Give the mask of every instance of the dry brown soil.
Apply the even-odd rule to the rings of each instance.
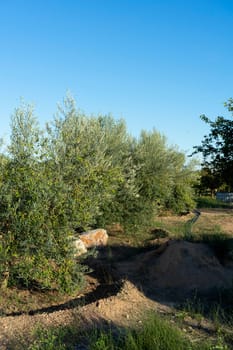
[[[209,293],[216,287],[229,287],[233,276],[233,270],[232,265],[226,266],[222,265],[209,247],[203,244],[192,243],[174,240],[165,240],[159,245],[152,246],[140,252],[124,245],[120,246],[113,245],[111,236],[109,246],[101,251],[98,258],[90,258],[88,262],[93,269],[93,273],[87,276],[87,287],[82,294],[75,295],[70,298],[59,298],[50,302],[47,296],[40,295],[40,300],[34,292],[17,291],[20,301],[21,309],[10,305],[4,305],[4,297],[0,301],[0,308],[2,312],[0,319],[0,350],[7,349],[7,343],[16,337],[29,337],[33,329],[39,324],[49,327],[75,323],[79,327],[88,326],[102,322],[112,323],[121,327],[129,326],[132,322],[140,324],[143,319],[143,314],[148,310],[153,310],[163,314],[176,315],[175,306],[177,302],[183,301],[195,291],[202,293]],[[203,319],[197,322],[189,318],[186,322],[185,331],[191,335],[197,332],[210,332],[212,326]],[[227,220],[221,220],[221,225],[227,230],[232,229],[233,221],[229,215]],[[202,212],[202,216],[208,216],[209,220],[218,214],[214,212]],[[27,310],[27,303],[30,298],[31,310]],[[40,303],[32,303],[33,297]],[[23,305],[22,299],[25,299],[25,309]],[[12,300],[16,298],[14,293]],[[21,312],[23,308],[26,312]]]

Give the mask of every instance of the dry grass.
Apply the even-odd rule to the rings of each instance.
[[[193,234],[206,234],[204,233],[212,234],[219,233],[228,234],[229,236],[233,236],[233,209],[201,209],[201,214],[199,218],[193,226],[192,231]],[[179,216],[171,215],[159,217],[156,221],[156,226],[164,228],[171,232],[171,235],[176,237],[183,236],[185,230],[185,226],[186,222],[192,218],[195,214],[189,214],[185,216]]]
[[[193,228],[193,233],[203,233],[203,231],[210,233],[213,232],[213,233],[220,232],[233,236],[233,210],[225,209],[227,210],[206,209],[202,209],[201,211],[201,215],[196,223]]]

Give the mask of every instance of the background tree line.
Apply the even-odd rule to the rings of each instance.
[[[219,116],[213,121],[204,114],[199,117],[210,126],[210,130],[209,134],[204,136],[201,145],[195,146],[193,154],[201,153],[203,158],[202,163],[202,168],[200,174],[200,183],[198,187],[198,192],[201,194],[211,193],[213,197],[217,191],[228,192],[233,192],[233,120],[220,116]],[[225,105],[232,118],[233,112],[233,100],[231,97],[225,104]]]
[[[20,285],[28,288],[34,286],[41,289],[55,288],[69,293],[82,284],[83,268],[74,258],[72,247],[72,237],[76,228],[86,229],[118,222],[124,227],[126,233],[130,231],[136,232],[150,226],[155,216],[161,209],[172,210],[178,213],[190,210],[194,207],[194,199],[193,186],[197,178],[194,162],[187,163],[185,155],[174,147],[168,146],[165,137],[155,130],[150,132],[142,131],[139,138],[132,137],[127,131],[124,120],[115,120],[110,116],[89,117],[80,112],[76,107],[75,102],[71,97],[67,97],[59,108],[55,118],[42,129],[39,125],[32,106],[23,103],[16,109],[11,121],[11,139],[6,151],[0,155],[0,270],[1,287]]]

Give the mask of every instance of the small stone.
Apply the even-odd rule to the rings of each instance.
[[[108,237],[106,230],[102,229],[95,229],[97,230],[93,230],[82,233],[79,237],[80,239],[84,244],[86,248],[91,248],[96,247],[103,246],[107,245]]]

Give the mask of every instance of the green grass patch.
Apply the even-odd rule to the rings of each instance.
[[[167,222],[157,220],[155,223],[156,230],[157,229],[161,229],[162,233],[164,231],[169,232],[168,237],[173,238],[179,238],[183,237],[186,231],[186,222],[179,221],[175,221]],[[162,234],[161,239],[163,236]],[[157,236],[156,238],[158,238]]]
[[[197,208],[220,208],[231,209],[233,208],[233,204],[222,202],[224,201],[216,200],[217,199],[210,197],[204,196],[202,197],[197,197],[196,200]]]
[[[87,350],[159,350],[213,350],[220,349],[225,350],[229,349],[222,339],[216,340],[215,344],[211,344],[210,341],[199,341],[191,342],[182,332],[178,327],[171,325],[168,320],[162,318],[155,314],[151,314],[138,325],[133,328],[122,329],[118,327],[111,326],[100,329],[96,328],[88,331],[82,331],[73,325],[64,327],[47,329],[43,328],[38,328],[35,332],[33,338],[30,343],[15,342],[14,345],[9,347],[10,350],[22,350],[26,348],[29,350],[74,350],[78,349]]]
[[[193,319],[198,321],[200,328],[202,323],[206,325],[206,319],[212,326],[212,333],[214,328],[216,336],[215,339],[216,343],[214,349],[233,349],[233,286],[231,288],[219,291],[218,295],[210,295],[207,297],[200,297],[196,295],[194,298],[187,300],[180,306],[180,310],[176,316],[184,318],[188,316]]]

